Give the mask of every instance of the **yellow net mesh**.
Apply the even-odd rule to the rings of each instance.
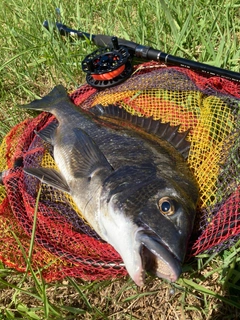
[[[193,236],[190,246],[190,254],[195,255],[206,250],[219,250],[234,242],[240,234],[239,187],[239,176],[240,116],[239,112],[240,96],[240,85],[220,78],[197,74],[189,70],[173,67],[167,68],[157,64],[146,64],[138,67],[132,77],[120,85],[100,92],[85,84],[69,96],[79,108],[88,109],[99,104],[106,106],[110,104],[121,106],[129,113],[161,120],[172,125],[181,125],[179,131],[185,131],[190,128],[188,138],[191,142],[190,154],[187,160],[197,179],[200,189],[200,197],[197,215],[200,221]],[[111,246],[103,242],[94,231],[83,220],[71,197],[44,185],[40,199],[33,264],[38,268],[43,268],[44,277],[49,280],[60,278],[67,275],[78,276],[88,279],[102,279],[127,274],[121,263],[121,259]],[[38,131],[53,120],[52,116],[42,113],[35,119],[27,120],[13,128],[0,145],[0,172],[9,169],[8,175],[4,179],[4,186],[0,185],[0,238],[1,252],[0,259],[10,266],[23,270],[26,263],[21,255],[21,250],[13,234],[17,235],[26,251],[29,247],[36,197],[39,184],[24,176],[21,168],[14,168],[15,159],[23,158],[23,165],[50,167],[56,167],[50,152],[38,136],[34,135],[34,130]]]

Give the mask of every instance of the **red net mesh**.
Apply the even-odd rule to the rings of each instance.
[[[240,235],[239,185],[239,149],[240,141],[239,132],[240,122],[239,117],[240,85],[228,80],[195,73],[189,70],[176,67],[164,67],[154,63],[137,66],[133,76],[121,85],[102,91],[98,91],[87,85],[82,86],[70,95],[74,103],[81,108],[87,109],[99,103],[103,105],[118,104],[133,114],[152,117],[174,125],[181,124],[181,131],[191,128],[189,136],[191,147],[188,162],[196,177],[200,188],[200,196],[195,230],[191,239],[188,255],[193,256],[208,250],[220,250],[233,244]],[[40,185],[39,181],[23,173],[22,167],[14,167],[17,159],[22,159],[24,166],[39,167],[37,166],[54,167],[55,164],[51,156],[51,151],[39,137],[35,135],[34,130],[38,131],[55,119],[47,113],[41,113],[38,117],[24,121],[13,128],[3,141],[0,148],[0,171],[8,170],[4,176],[4,186],[0,186],[0,243],[1,249],[0,258],[4,265],[23,271],[27,268],[24,252],[28,254],[33,226],[34,214],[37,207],[37,219],[34,248],[31,260],[34,270],[40,270],[47,281],[60,279],[66,276],[80,277],[87,280],[112,278],[125,275],[126,271],[119,255],[110,245],[101,240],[98,236],[82,218],[71,197],[46,185],[41,185],[39,202],[36,203]]]

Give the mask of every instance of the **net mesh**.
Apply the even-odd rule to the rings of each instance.
[[[200,196],[195,229],[191,238],[187,255],[190,257],[206,251],[218,251],[230,246],[240,237],[239,175],[240,117],[239,113],[240,93],[240,85],[232,81],[202,74],[198,74],[189,70],[177,67],[167,67],[153,62],[136,66],[133,76],[121,85],[100,91],[85,84],[69,95],[78,108],[88,109],[98,104],[104,105],[117,104],[133,114],[160,119],[173,125],[181,124],[179,131],[184,131],[191,128],[188,138],[191,142],[190,154],[187,160],[197,179],[200,189]],[[4,186],[0,185],[0,260],[7,266],[22,271],[26,270],[26,257],[29,251],[34,221],[34,214],[37,215],[34,246],[31,261],[34,270],[40,270],[47,281],[51,281],[69,276],[80,277],[86,280],[104,279],[122,276],[127,274],[119,254],[110,245],[101,239],[82,217],[70,196],[44,184],[40,185],[39,181],[23,173],[23,168],[15,165],[17,160],[21,159],[24,167],[55,167],[51,149],[35,133],[56,119],[48,113],[41,113],[37,118],[25,120],[14,127],[4,139],[0,147],[0,171],[8,170],[3,178]],[[35,201],[39,195],[39,202]]]

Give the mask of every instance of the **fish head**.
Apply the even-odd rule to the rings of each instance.
[[[126,268],[129,274],[136,284],[140,286],[144,284],[145,273],[146,271],[158,277],[166,279],[172,282],[176,281],[179,277],[182,271],[182,265],[186,253],[188,240],[193,228],[194,221],[196,210],[196,204],[198,197],[198,190],[194,179],[189,178],[189,181],[177,181],[171,178],[149,177],[142,181],[131,179],[131,173],[128,177],[130,182],[120,183],[104,198],[105,206],[107,203],[107,216],[108,222],[104,221],[106,240],[112,244],[122,257]]]

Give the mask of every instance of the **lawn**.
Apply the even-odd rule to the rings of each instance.
[[[60,8],[62,21],[72,28],[95,34],[115,35],[162,50],[163,52],[239,72],[240,52],[240,5],[238,0],[194,0],[168,0],[139,1],[133,0],[111,1],[56,1],[2,0],[0,4],[0,20],[1,24],[0,43],[0,69],[1,73],[0,84],[0,142],[14,125],[33,115],[18,109],[17,105],[26,103],[49,92],[54,85],[62,83],[70,92],[74,90],[86,81],[81,68],[81,61],[96,48],[86,40],[74,40],[63,38],[53,31],[49,32],[42,26],[43,20],[56,21],[56,7]],[[185,264],[183,276],[175,283],[171,285],[166,281],[148,276],[145,287],[139,289],[128,277],[103,281],[87,282],[80,279],[67,278],[59,282],[47,283],[28,265],[28,274],[9,269],[0,263],[0,319],[212,319],[240,319],[240,239],[234,246],[219,253],[205,253]],[[26,260],[30,253],[26,252]]]

